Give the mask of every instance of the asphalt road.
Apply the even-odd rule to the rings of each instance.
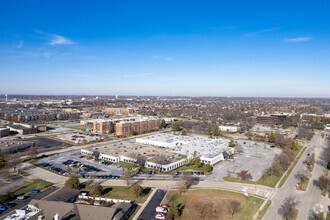
[[[166,192],[167,191],[158,189],[157,191],[152,198],[139,217],[138,220],[148,220],[155,219],[156,211],[156,207],[160,205],[161,202],[166,194]]]
[[[278,214],[278,210],[282,203],[285,198],[291,196],[295,197],[298,202],[297,208],[299,211],[297,219],[308,219],[310,212],[316,204],[320,203],[321,195],[321,191],[319,187],[313,183],[323,172],[323,169],[321,165],[317,163],[320,153],[322,149],[325,145],[321,137],[320,133],[316,133],[310,143],[306,144],[307,149],[296,165],[287,179],[285,183],[281,188],[275,189],[272,195],[271,194],[272,203],[265,215],[263,219],[269,219],[280,220],[283,218]],[[306,159],[307,153],[311,153],[315,146],[315,157],[316,161],[315,165],[314,170],[310,179],[308,187],[306,191],[300,191],[296,190],[297,181],[294,176],[300,169],[305,169],[306,164],[302,162]]]
[[[2,213],[0,215],[0,219],[10,212],[16,210],[14,209],[19,209],[25,206],[33,199],[41,199],[46,196],[60,188],[53,186],[45,190],[38,193],[28,193],[26,196],[25,194],[26,198],[27,199],[21,200],[16,199],[10,203],[16,203],[16,205],[15,206],[8,209]]]

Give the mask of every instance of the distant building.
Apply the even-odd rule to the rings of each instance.
[[[219,127],[220,131],[232,133],[238,132],[240,128],[239,125],[231,124],[227,124],[229,125],[220,125]]]
[[[158,131],[160,128],[160,119],[152,117],[132,117],[128,118],[121,118],[101,119],[97,119],[93,120],[93,131],[94,133],[103,134],[107,134],[111,130],[115,131],[116,136],[127,136],[132,134],[133,133],[139,134],[144,133],[155,131]]]
[[[10,133],[10,129],[8,128],[0,128],[0,138],[3,137],[8,136]]]
[[[252,135],[253,136],[257,137],[261,137],[263,138],[268,136],[273,130],[269,127],[258,127],[258,128],[251,130],[250,131]]]
[[[106,113],[111,114],[125,114],[123,115],[133,114],[135,112],[134,109],[130,108],[112,108],[106,107],[105,110]]]
[[[38,129],[36,128],[25,126],[22,124],[14,124],[6,127],[10,129],[10,131],[15,132],[16,132],[21,135],[32,134],[37,133],[38,131]]]
[[[288,115],[289,114],[272,114],[270,115],[261,115],[257,116],[257,123],[262,124],[272,124],[279,121],[283,121],[287,119]]]

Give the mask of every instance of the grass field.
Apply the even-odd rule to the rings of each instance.
[[[264,200],[259,198],[253,197],[246,197],[242,194],[239,193],[221,190],[213,190],[210,189],[206,190],[190,190],[179,195],[178,191],[173,190],[169,191],[163,203],[168,203],[173,205],[179,205],[182,209],[182,213],[180,217],[175,219],[185,220],[183,219],[198,219],[202,220],[205,219],[234,219],[238,220],[245,219],[252,219],[254,215],[262,204]],[[232,218],[228,211],[228,207],[229,203],[234,200],[240,202],[240,208],[239,212],[235,213]]]
[[[37,189],[42,190],[47,188],[53,185],[53,183],[49,182],[39,179],[33,179],[31,183],[29,183],[22,187],[14,191],[13,194],[15,197],[29,193],[31,189]],[[40,185],[44,186],[42,188],[38,188],[38,186],[42,186]]]
[[[262,220],[263,217],[267,211],[272,202],[270,201],[272,200],[268,200],[268,201],[262,210],[259,214],[257,218],[257,220]]]
[[[205,165],[204,165],[201,167],[196,168],[196,167],[192,165],[193,166],[189,166],[185,165],[181,167],[176,170],[180,172],[187,170],[191,170],[197,172],[203,172],[206,174],[204,175],[209,175],[213,173],[211,172],[207,172],[206,168],[205,170]]]
[[[103,191],[101,196],[108,198],[119,199],[129,200],[133,201],[137,203],[143,203],[148,197],[151,191],[151,188],[147,187],[144,187],[143,190],[142,194],[138,197],[136,197],[131,193],[130,189],[125,186],[103,186]],[[87,187],[82,189],[82,191],[84,191],[88,192],[91,190],[91,186],[87,186]]]
[[[298,190],[302,191],[306,191],[309,181],[309,179],[307,179],[307,180],[299,184],[296,188]]]
[[[89,130],[93,129],[93,125],[80,125],[76,126],[68,127],[70,128],[79,130],[86,131],[86,129],[90,129]]]

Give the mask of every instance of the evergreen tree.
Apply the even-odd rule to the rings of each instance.
[[[166,124],[165,120],[163,119],[162,118],[161,124],[161,128],[164,128]]]
[[[211,136],[212,134],[212,127],[210,125],[208,128],[207,134]]]
[[[219,136],[220,134],[220,130],[218,126],[214,128],[216,129],[213,130],[213,135],[215,136]]]
[[[7,162],[7,161],[4,154],[3,153],[1,149],[0,150],[0,168],[6,167],[5,166]]]

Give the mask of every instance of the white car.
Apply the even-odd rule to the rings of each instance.
[[[17,199],[22,200],[26,199],[25,198],[25,196],[18,196]]]

